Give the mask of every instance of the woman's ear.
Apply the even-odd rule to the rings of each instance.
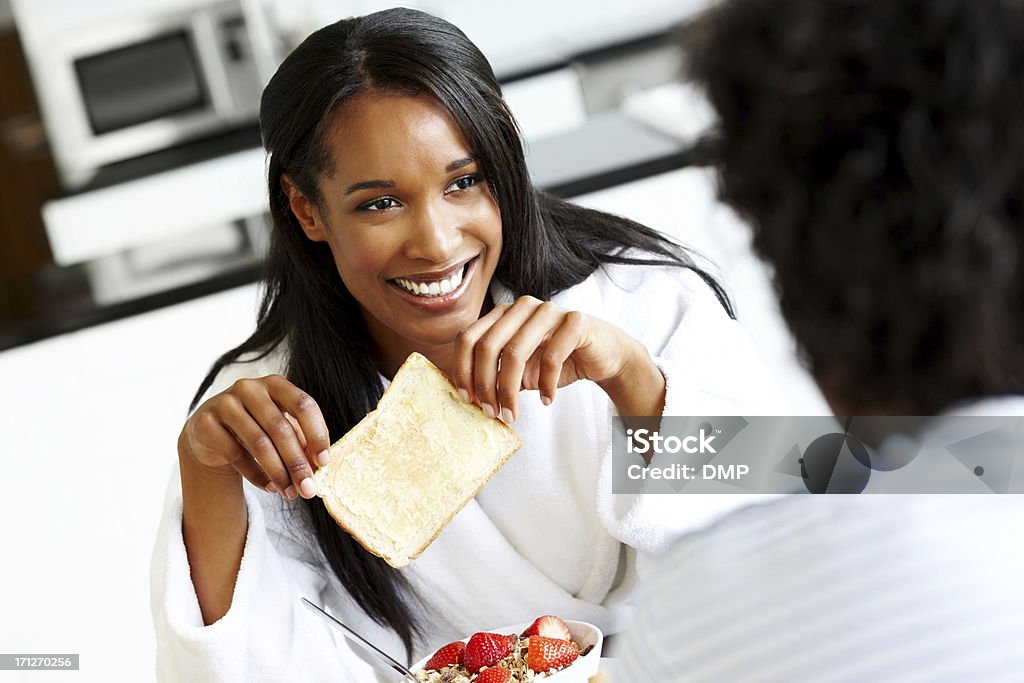
[[[327,235],[319,213],[316,208],[297,187],[287,174],[281,176],[281,188],[288,198],[290,208],[309,240],[316,242],[327,242]]]

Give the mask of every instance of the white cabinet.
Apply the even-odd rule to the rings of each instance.
[[[70,677],[76,681],[153,680],[155,646],[149,606],[149,563],[167,481],[176,461],[176,440],[194,390],[216,357],[245,338],[254,326],[257,301],[255,284],[0,353],[0,428],[4,492],[0,499],[4,562],[0,563],[0,640],[6,653],[80,653],[81,670]],[[66,680],[67,673],[33,672],[32,681]]]

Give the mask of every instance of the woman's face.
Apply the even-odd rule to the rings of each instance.
[[[363,316],[387,363],[401,362],[413,349],[430,356],[432,348],[450,345],[457,333],[479,318],[502,247],[500,214],[473,153],[447,110],[429,96],[363,94],[343,105],[326,140],[332,164],[319,181],[323,200],[317,211],[293,187],[288,187],[292,208],[310,240],[328,242],[342,281],[361,306]]]

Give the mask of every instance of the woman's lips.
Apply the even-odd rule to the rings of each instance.
[[[389,280],[389,284],[408,302],[424,310],[438,312],[457,306],[461,301],[476,271],[479,256],[473,258],[464,265],[461,275],[461,279],[455,284],[458,274],[447,278],[448,282],[454,285],[453,289],[447,293],[440,290],[443,286],[440,281],[434,281],[438,288],[438,294],[415,294],[396,282],[399,278]],[[418,286],[426,283],[405,281]]]

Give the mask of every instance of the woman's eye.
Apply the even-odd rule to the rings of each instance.
[[[397,207],[397,202],[395,199],[388,197],[383,197],[359,206],[361,210],[372,211],[381,211]]]
[[[447,188],[446,192],[452,192],[465,190],[477,184],[480,180],[480,176],[475,174],[461,177],[457,179]]]

